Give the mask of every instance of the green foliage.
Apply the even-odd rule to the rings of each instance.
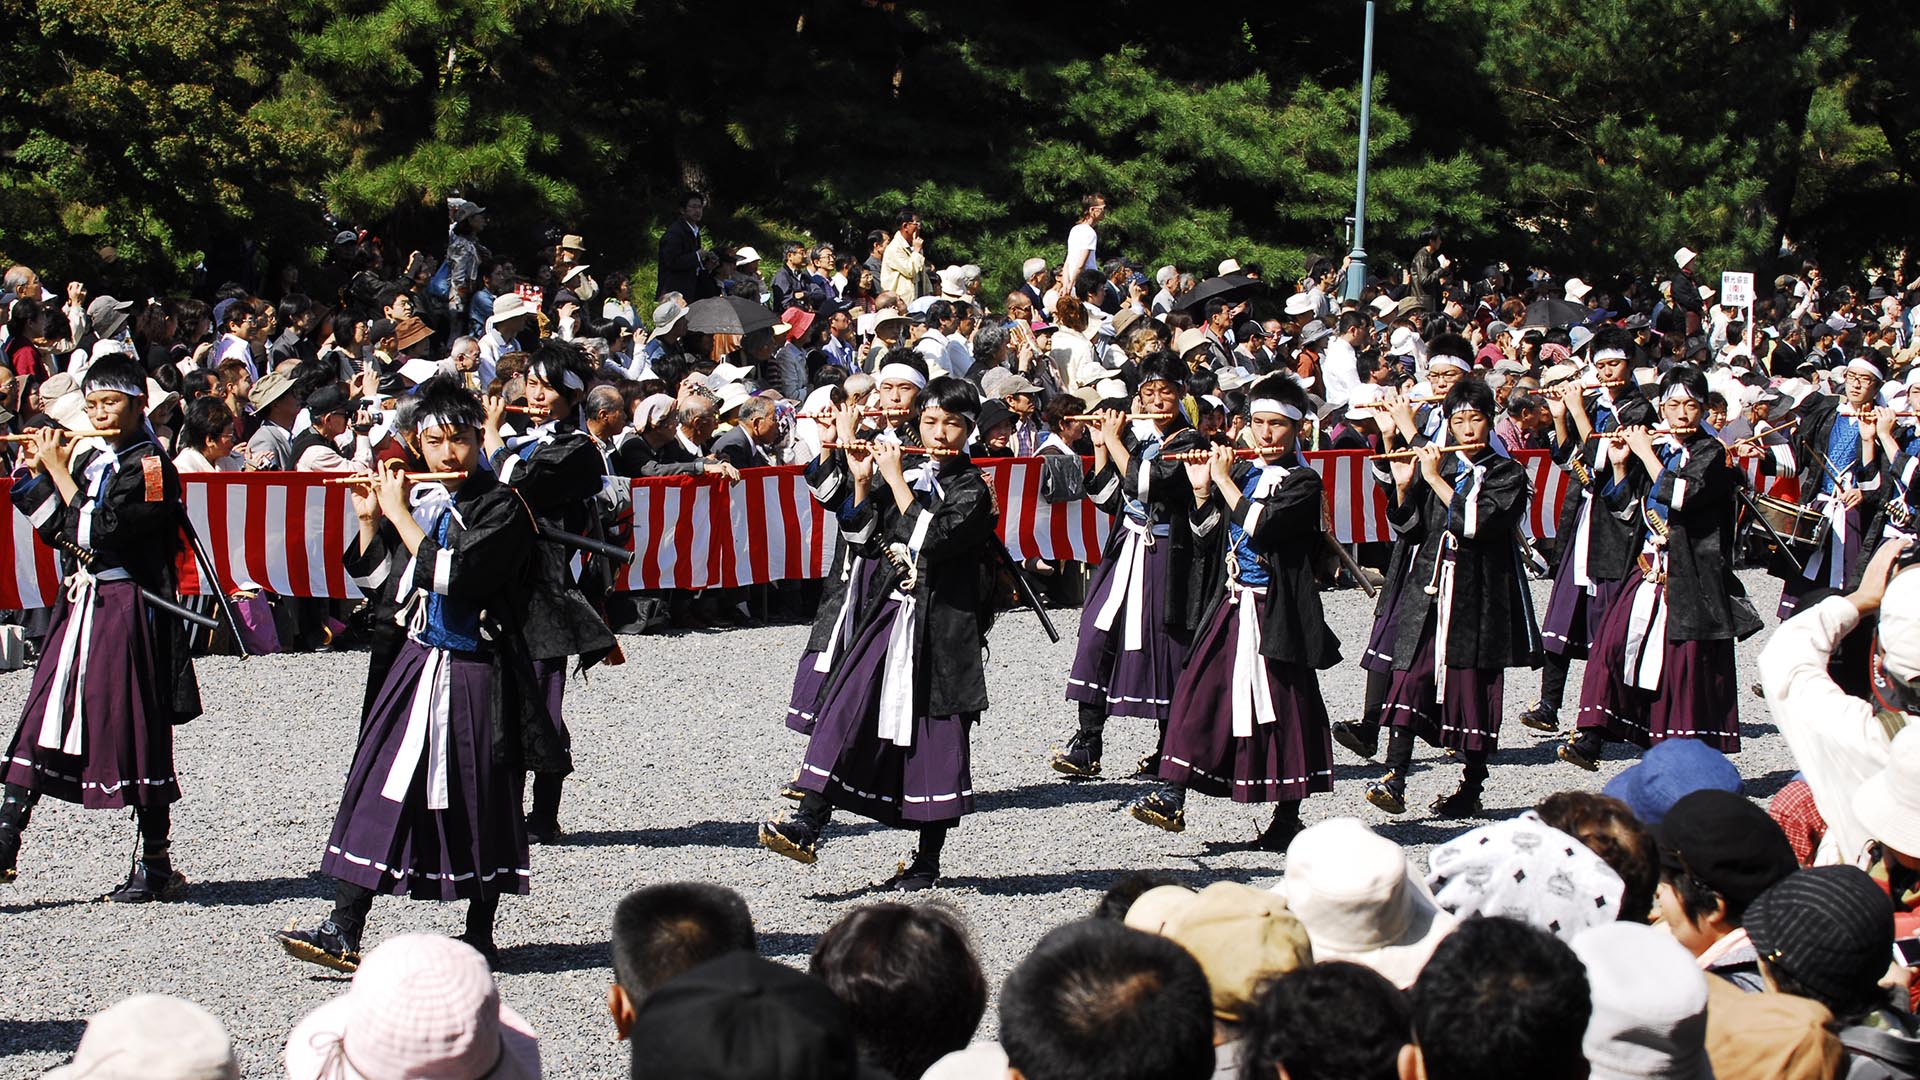
[[[1176,11],[1140,0],[1115,0],[1097,12],[986,0],[959,8],[834,0],[728,6],[687,0],[288,0],[0,0],[0,37],[10,58],[0,110],[0,257],[28,259],[52,275],[126,275],[174,285],[204,256],[222,274],[312,258],[337,219],[373,227],[400,249],[441,250],[446,196],[467,195],[494,209],[488,244],[523,253],[554,228],[586,233],[602,271],[637,266],[636,293],[650,285],[654,241],[683,185],[708,192],[715,238],[769,249],[790,236],[825,238],[864,255],[864,235],[911,201],[927,221],[934,262],[978,262],[999,290],[1028,255],[1059,257],[1081,194],[1102,189],[1112,205],[1101,250],[1204,271],[1228,256],[1292,277],[1307,257],[1346,251],[1358,128],[1360,9],[1348,0],[1261,5],[1235,0]],[[1706,252],[1709,264],[1762,267],[1784,239],[1840,262],[1890,256],[1909,243],[1920,159],[1920,23],[1900,4],[1791,0],[1381,0],[1374,90],[1367,244],[1377,266],[1393,266],[1426,224],[1442,225],[1461,254],[1560,259],[1590,271],[1659,266],[1681,241]]]

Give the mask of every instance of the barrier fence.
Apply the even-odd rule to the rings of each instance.
[[[731,486],[718,476],[633,479],[631,528],[623,540],[638,557],[617,579],[619,589],[702,589],[825,576],[838,531],[833,515],[811,498],[799,465],[747,470]],[[188,517],[205,543],[222,589],[263,588],[285,596],[356,598],[361,594],[341,566],[341,556],[357,529],[347,489],[323,484],[323,473],[183,473],[183,495]],[[1055,505],[1041,498],[1042,458],[981,460],[1001,508],[1000,534],[1014,557],[1097,562],[1108,531],[1108,518],[1085,499]],[[1362,451],[1318,451],[1302,455],[1323,477],[1329,526],[1341,543],[1389,541],[1385,500]],[[0,576],[0,609],[47,607],[60,587],[61,561],[16,510],[0,538],[14,573]],[[1553,537],[1569,480],[1544,451],[1522,451],[1514,456],[1527,467],[1534,491],[1524,530],[1535,540]],[[212,588],[188,556],[181,558],[181,593],[211,594]],[[1767,487],[1770,493],[1792,499],[1795,486],[1790,476]]]

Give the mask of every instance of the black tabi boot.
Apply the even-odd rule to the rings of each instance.
[[[1590,772],[1596,771],[1604,750],[1604,736],[1596,729],[1584,729],[1576,732],[1557,748],[1557,756],[1562,760]]]
[[[1481,816],[1482,810],[1481,795],[1489,773],[1486,751],[1467,752],[1465,771],[1460,787],[1452,794],[1435,800],[1429,808],[1438,816],[1448,818],[1468,818]]]
[[[17,785],[6,785],[0,795],[0,884],[11,882],[16,878],[17,859],[23,833],[38,797],[36,793]]]
[[[1082,703],[1080,707],[1079,728],[1065,749],[1056,751],[1051,760],[1051,766],[1055,771],[1074,778],[1091,778],[1100,776],[1103,747],[1103,735],[1106,717],[1101,707]]]
[[[1126,807],[1128,813],[1138,820],[1170,832],[1180,832],[1184,830],[1184,808],[1186,789],[1181,785],[1169,784],[1136,799]]]
[[[532,807],[525,820],[528,843],[552,845],[562,843],[564,834],[557,820],[561,799],[564,776],[560,774],[535,772],[532,777]]]
[[[919,845],[908,863],[898,865],[893,876],[876,885],[882,891],[915,892],[930,889],[938,883],[940,875],[940,860],[950,823],[922,825],[919,830]]]
[[[1373,759],[1378,752],[1379,727],[1368,719],[1336,723],[1333,727],[1332,735],[1335,742],[1361,758]]]
[[[817,850],[822,835],[831,815],[831,804],[817,793],[807,792],[792,817],[786,821],[773,820],[760,824],[758,832],[758,842],[769,850],[804,864],[817,863]]]
[[[1388,813],[1397,815],[1405,812],[1406,779],[1410,768],[1413,746],[1413,735],[1408,728],[1395,728],[1390,736],[1386,759],[1390,771],[1380,779],[1369,783],[1365,791],[1367,802]]]
[[[489,892],[470,900],[466,916],[466,929],[457,939],[467,944],[483,955],[487,962],[490,970],[497,971],[500,965],[499,951],[494,942],[493,933],[499,898],[498,894]]]
[[[1276,804],[1271,821],[1249,847],[1254,850],[1283,853],[1287,850],[1292,840],[1303,828],[1300,816],[1300,801],[1284,801]]]
[[[336,882],[336,906],[332,914],[310,930],[300,930],[293,922],[273,935],[289,956],[337,971],[351,973],[356,971],[361,958],[360,940],[375,895],[371,890],[344,882]]]
[[[139,826],[142,854],[135,860],[127,880],[118,888],[102,897],[104,901],[118,903],[144,903],[168,899],[186,884],[184,877],[173,870],[170,858],[170,807],[164,805],[155,807],[135,807],[135,813]]]

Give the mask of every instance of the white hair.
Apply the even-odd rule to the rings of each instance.
[[[1047,269],[1047,261],[1041,257],[1034,257],[1026,260],[1022,266],[1022,280],[1028,280]]]
[[[473,344],[477,342],[477,339],[470,335],[463,335],[453,340],[449,347],[449,354],[455,353],[468,344]]]
[[[1154,281],[1163,288],[1167,287],[1178,278],[1177,268],[1170,264],[1161,267],[1156,271]]]

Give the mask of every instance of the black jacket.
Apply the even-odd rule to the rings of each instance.
[[[73,503],[66,502],[45,473],[13,486],[11,497],[15,508],[32,523],[41,540],[60,551],[69,569],[79,560],[76,551],[89,551],[88,568],[94,573],[123,568],[135,583],[163,597],[178,593],[175,560],[182,550],[182,492],[178,471],[153,442],[144,441],[118,451],[118,462],[97,503],[87,504],[85,472],[92,463],[113,451],[96,445],[77,452],[70,461],[70,471],[82,493]],[[200,715],[202,708],[186,625],[175,617],[154,613],[150,615],[155,654],[154,695],[173,724],[183,724]],[[88,544],[81,545],[79,533],[83,510],[89,510]]]
[[[700,239],[683,220],[676,220],[665,229],[659,241],[657,267],[657,296],[672,292],[680,292],[688,303],[719,294],[710,272],[700,263]]]
[[[1435,616],[1438,596],[1426,594],[1425,585],[1438,580],[1435,573],[1447,537],[1456,545],[1452,611],[1446,650],[1448,667],[1490,669],[1540,666],[1541,643],[1516,533],[1532,495],[1525,468],[1510,458],[1482,449],[1470,463],[1462,464],[1457,454],[1447,456],[1441,474],[1451,484],[1467,469],[1476,470],[1477,479],[1444,501],[1418,473],[1402,502],[1389,484],[1389,522],[1398,537],[1390,567],[1412,566],[1399,586],[1401,604],[1393,650],[1395,670],[1406,670],[1413,662],[1429,617]]]
[[[1140,443],[1130,428],[1123,435],[1129,449],[1128,468],[1124,476],[1111,461],[1086,479],[1086,492],[1097,508],[1116,517],[1102,556],[1107,560],[1115,559],[1127,532],[1120,520],[1127,495],[1139,497],[1143,468],[1146,472],[1146,509],[1155,525],[1167,525],[1170,535],[1154,541],[1172,545],[1162,624],[1181,642],[1186,642],[1198,626],[1202,602],[1195,592],[1194,543],[1189,529],[1194,499],[1182,463],[1157,456],[1149,464],[1137,449]],[[1208,441],[1195,429],[1176,418],[1172,429],[1162,434],[1164,453],[1208,448]]]
[[[1674,641],[1744,639],[1763,627],[1731,565],[1730,554],[1733,550],[1737,485],[1744,483],[1744,476],[1725,462],[1725,446],[1714,436],[1700,429],[1684,442],[1681,455],[1671,458],[1652,486],[1651,499],[1668,506],[1667,523],[1670,533],[1666,542],[1668,607],[1667,638]]]
[[[1638,501],[1651,482],[1635,459],[1628,459],[1628,485],[1605,498],[1612,481],[1612,470],[1606,459],[1607,441],[1592,439],[1569,441],[1551,447],[1552,460],[1570,476],[1556,534],[1563,539],[1557,554],[1555,574],[1571,571],[1572,540],[1583,505],[1598,497],[1589,521],[1588,574],[1596,581],[1620,581],[1633,568],[1644,538]],[[1595,431],[1616,430],[1625,426],[1651,425],[1655,420],[1653,407],[1635,386],[1623,388],[1612,410],[1612,419],[1602,419],[1596,404],[1598,392],[1588,397],[1587,414],[1596,419]],[[1583,484],[1578,478],[1583,472],[1587,479]],[[1570,424],[1570,436],[1578,433]]]
[[[1319,472],[1292,457],[1281,466],[1287,469],[1284,479],[1265,499],[1243,498],[1231,512],[1218,490],[1193,510],[1190,526],[1198,567],[1205,569],[1202,624],[1208,621],[1225,599],[1230,554],[1228,522],[1247,530],[1247,547],[1258,555],[1270,575],[1265,616],[1261,626],[1261,654],[1278,662],[1327,670],[1340,661],[1339,640],[1327,625],[1312,566],[1323,542],[1322,483]],[[1242,490],[1254,465],[1241,461],[1233,467],[1233,480]]]
[[[548,714],[545,696],[538,686],[524,633],[531,597],[538,587],[531,566],[544,546],[536,541],[534,519],[524,500],[483,470],[474,473],[454,496],[455,519],[443,546],[430,531],[410,557],[390,522],[382,522],[369,545],[362,547],[357,533],[344,554],[344,567],[365,589],[396,598],[404,588],[432,593],[443,554],[447,558],[444,591],[448,603],[479,611],[483,653],[490,657],[494,671],[492,703],[493,764],[500,769],[567,773],[571,768],[569,744]],[[414,570],[410,582],[398,579],[410,560]]]
[[[492,464],[496,475],[523,498],[540,525],[570,533],[598,537],[600,517],[589,503],[601,493],[605,476],[603,459],[589,436],[564,422],[525,458],[506,448],[495,453]],[[583,668],[592,666],[611,651],[615,642],[603,619],[595,611],[572,576],[570,565],[574,552],[560,543],[538,543],[531,564],[537,588],[532,591],[525,631],[531,655],[538,660],[580,656]]]
[[[902,515],[888,486],[876,477],[867,496],[843,522],[843,535],[856,553],[877,561],[876,576],[859,620],[862,627],[874,618],[906,574],[886,553],[889,544],[908,545],[923,514],[931,516],[920,548],[916,586],[915,711],[918,716],[947,716],[983,712],[988,706],[984,664],[985,635],[993,617],[996,529],[999,515],[988,484],[979,469],[964,457],[949,460],[939,467],[940,496]],[[836,686],[852,668],[841,664],[831,684]]]

